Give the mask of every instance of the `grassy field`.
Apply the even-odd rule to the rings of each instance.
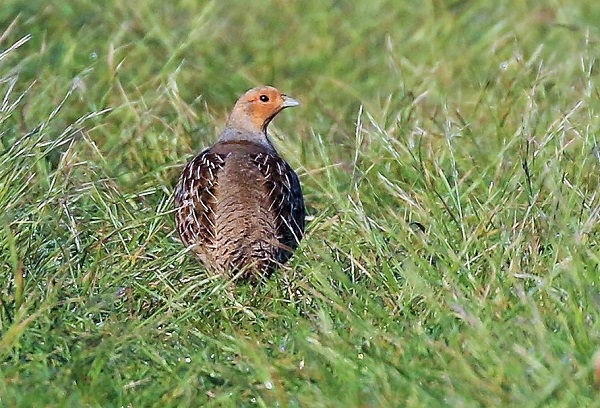
[[[600,97],[599,93],[600,13],[596,0],[491,2],[485,1],[272,1],[238,2],[185,0],[170,2],[4,0],[0,18],[0,406],[108,406],[353,407],[600,406],[594,356],[600,346]],[[279,115],[270,129],[274,143],[300,175],[310,218],[306,237],[286,269],[278,271],[269,282],[256,286],[210,277],[173,234],[172,190],[185,161],[214,140],[238,95],[258,84],[272,84],[303,103]]]

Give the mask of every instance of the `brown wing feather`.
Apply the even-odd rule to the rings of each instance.
[[[215,190],[218,186],[218,175],[225,163],[226,154],[216,154],[206,150],[189,162],[182,172],[176,187],[174,198],[176,209],[176,220],[178,232],[183,243],[187,246],[193,246],[194,252],[198,253],[203,261],[207,261],[201,252],[203,247],[209,247],[215,243],[215,212],[214,207],[216,203]]]
[[[260,153],[254,156],[253,160],[265,178],[264,185],[268,207],[273,213],[275,217],[278,239],[280,245],[276,252],[275,261],[281,264],[286,262],[291,256],[293,251],[298,245],[304,234],[305,220],[305,210],[302,191],[298,177],[288,163],[278,156],[265,153]]]

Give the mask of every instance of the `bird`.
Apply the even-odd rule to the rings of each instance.
[[[174,193],[176,227],[181,241],[195,254],[208,270],[220,275],[250,278],[269,278],[276,268],[288,261],[304,236],[305,210],[303,194],[298,176],[292,168],[278,153],[267,135],[267,127],[277,114],[286,108],[299,105],[298,101],[282,93],[272,86],[259,86],[249,90],[237,100],[226,123],[216,142],[189,161],[180,175]]]

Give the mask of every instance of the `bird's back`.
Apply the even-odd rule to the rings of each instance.
[[[285,262],[299,243],[304,229],[304,207],[300,185],[297,176],[286,162],[278,156],[276,152],[258,144],[244,141],[218,143],[192,160],[184,170],[180,178],[175,196],[177,211],[178,230],[184,243],[192,248],[207,266],[219,273],[244,270],[252,270],[264,274],[270,273],[276,265]]]

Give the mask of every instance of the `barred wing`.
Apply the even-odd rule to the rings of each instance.
[[[293,251],[298,245],[304,234],[305,222],[305,210],[303,196],[300,183],[297,175],[289,165],[281,157],[267,153],[259,153],[252,158],[264,177],[263,186],[266,192],[266,204],[275,217],[277,233],[277,238],[280,244],[276,251],[275,260],[283,265],[291,256]]]
[[[225,164],[226,154],[216,154],[206,150],[190,161],[184,169],[180,177],[175,190],[174,198],[176,209],[176,222],[179,235],[183,243],[187,246],[211,246],[215,244],[215,209],[217,202],[215,191],[218,187],[218,174]]]

